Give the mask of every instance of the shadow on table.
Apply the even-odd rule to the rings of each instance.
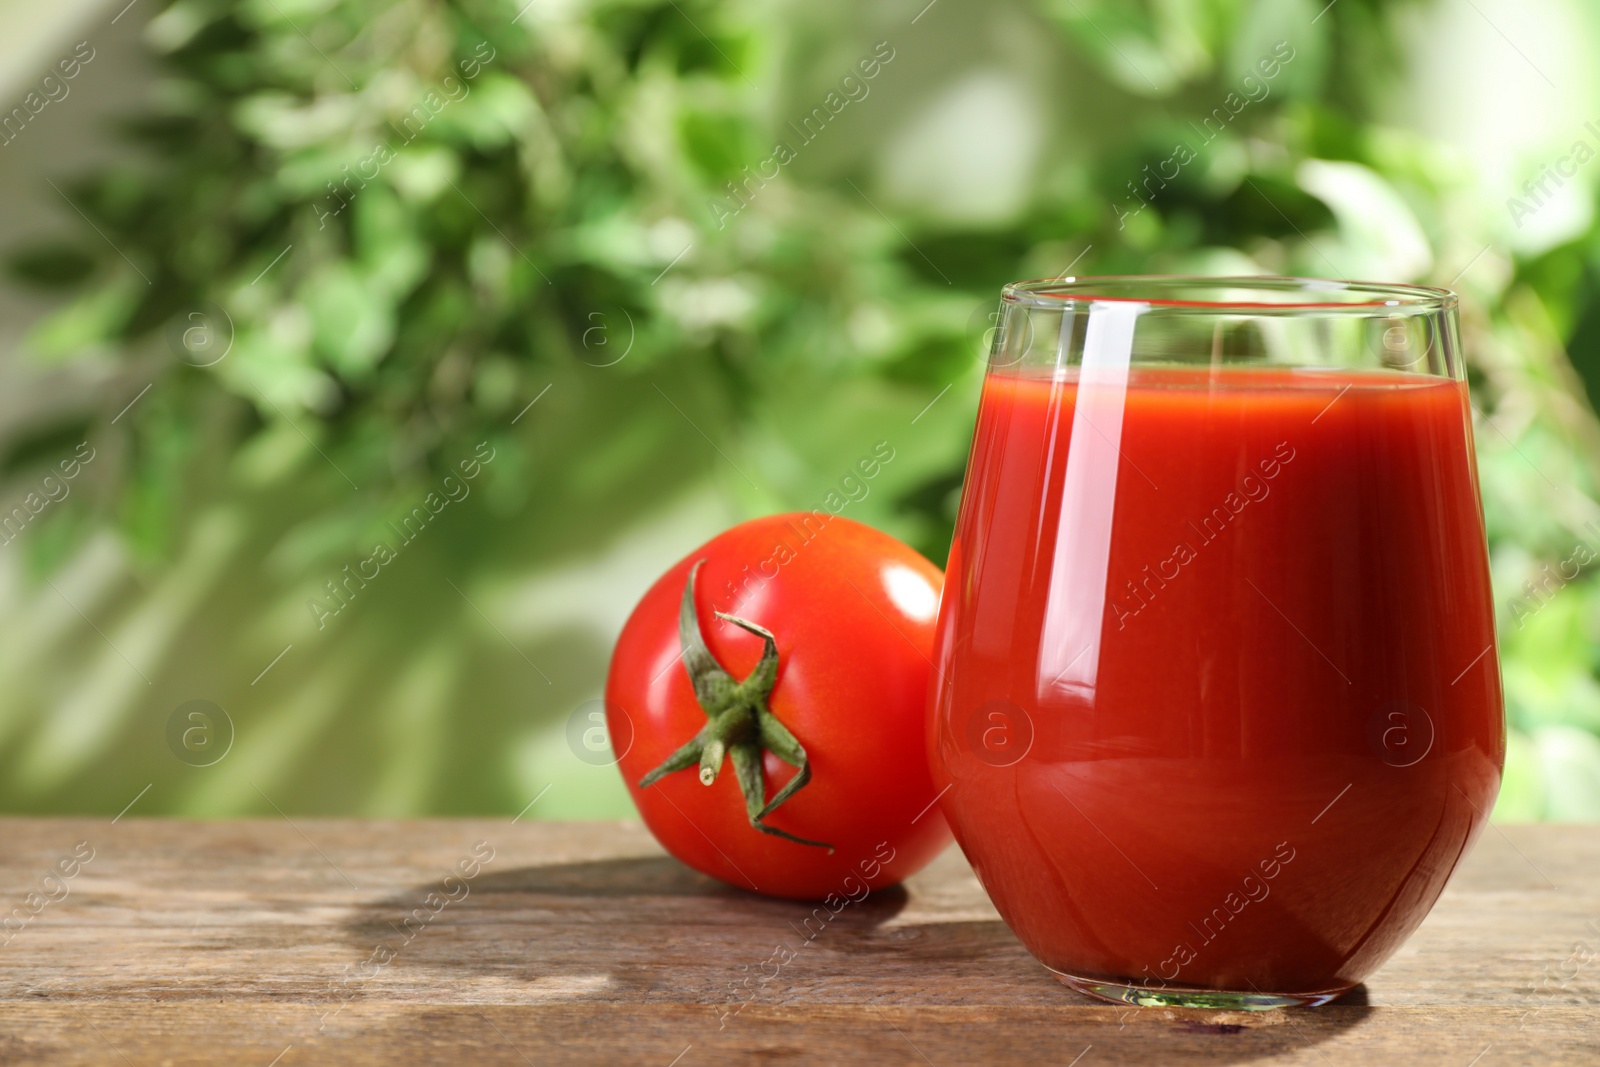
[[[444,884],[420,885],[361,910],[346,927],[352,942],[391,949],[395,965],[439,967],[451,971],[531,980],[558,975],[603,975],[610,993],[650,992],[713,1003],[712,985],[728,985],[728,975],[708,976],[719,970],[755,969],[783,942],[796,949],[807,941],[839,948],[856,943],[903,910],[909,896],[901,886],[879,891],[832,914],[819,904],[774,899],[730,887],[664,856],[571,862],[503,871],[485,871],[472,880],[467,895],[444,904]],[[459,897],[459,879],[450,883]]]
[[[884,890],[845,907],[822,924],[816,904],[772,899],[727,886],[665,856],[573,862],[479,874],[465,897],[438,906],[446,889],[442,883],[420,885],[362,909],[345,924],[358,974],[380,981],[390,996],[399,982],[424,991],[432,1003],[604,1004],[603,1012],[704,1011],[706,1027],[720,1034],[732,1022],[752,1040],[785,1039],[795,1025],[834,1031],[847,1024],[837,1013],[866,1003],[875,1009],[849,1025],[926,1007],[986,1009],[977,1016],[900,1016],[899,1026],[938,1032],[942,1047],[965,1046],[975,1056],[1018,1053],[1056,1041],[1068,1061],[1088,1042],[1108,1052],[1119,1045],[1197,1063],[1240,1063],[1312,1048],[1360,1024],[1370,1014],[1364,986],[1324,1009],[1255,1014],[1133,1008],[1102,1004],[1060,986],[998,919],[892,923],[911,899],[903,887]],[[363,980],[345,983],[350,998],[363,998]],[[1017,1019],[994,1016],[1015,1009]]]

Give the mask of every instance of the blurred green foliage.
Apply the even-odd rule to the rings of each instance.
[[[1587,570],[1555,585],[1542,576],[1593,534],[1600,439],[1588,394],[1600,384],[1600,239],[1587,176],[1545,213],[1538,243],[1516,228],[1480,164],[1407,100],[1449,98],[1424,61],[1445,15],[1438,4],[1221,0],[843,6],[601,0],[527,5],[485,0],[174,0],[149,22],[144,38],[161,71],[154,97],[128,118],[120,161],[58,182],[91,222],[73,238],[13,251],[14,274],[71,297],[32,337],[39,359],[94,367],[110,385],[82,408],[43,417],[5,446],[4,471],[22,492],[83,439],[97,450],[79,488],[15,541],[27,559],[0,642],[0,804],[10,810],[114,810],[152,781],[141,811],[217,815],[282,810],[382,814],[516,811],[549,784],[532,816],[627,814],[616,773],[573,756],[566,725],[598,695],[610,639],[652,575],[720,526],[748,514],[812,505],[879,439],[897,450],[869,497],[849,511],[944,559],[960,483],[988,314],[1004,281],[1075,273],[1272,272],[1454,283],[1463,292],[1512,731],[1503,818],[1600,819],[1600,596]],[[483,446],[495,457],[377,579],[341,584],[392,528]],[[233,751],[210,768],[179,763],[164,741],[170,711],[195,697],[217,701],[236,725]],[[1551,121],[1583,133],[1581,99]],[[821,106],[828,123],[810,138],[795,126]],[[777,142],[793,156],[771,177]]]

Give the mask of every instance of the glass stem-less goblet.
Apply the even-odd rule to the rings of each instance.
[[[992,349],[941,610],[930,754],[953,832],[1002,916],[1031,952],[1074,989],[1131,1003],[1243,1008],[1322,1003],[1350,989],[1383,962],[1422,921],[1495,801],[1503,761],[1504,729],[1486,548],[1453,296],[1447,290],[1274,278],[1102,278],[1009,285]]]

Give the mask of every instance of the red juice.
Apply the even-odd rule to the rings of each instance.
[[[1465,384],[1442,377],[1380,371],[1135,366],[1121,379],[1078,383],[1078,372],[988,374],[938,623],[942,676],[934,697],[931,757],[954,833],[1000,913],[1030,951],[1057,972],[1091,983],[1318,995],[1345,990],[1376,969],[1421,922],[1494,803],[1505,747],[1489,579]]]

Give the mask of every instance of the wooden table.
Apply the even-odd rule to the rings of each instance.
[[[13,909],[0,949],[0,1063],[89,1064],[637,1064],[661,1067],[750,1062],[926,1064],[1029,1062],[1092,1067],[1128,1063],[1449,1064],[1600,1063],[1600,828],[1544,826],[1490,828],[1421,930],[1383,970],[1347,1000],[1316,1010],[1233,1013],[1118,1008],[1067,991],[1026,954],[996,915],[954,847],[906,887],[848,907],[807,945],[798,928],[809,908],[728,890],[667,859],[637,823],[545,824],[500,820],[397,822],[294,820],[197,823],[130,818],[0,820],[0,906]],[[796,953],[786,964],[771,962],[779,945]]]

